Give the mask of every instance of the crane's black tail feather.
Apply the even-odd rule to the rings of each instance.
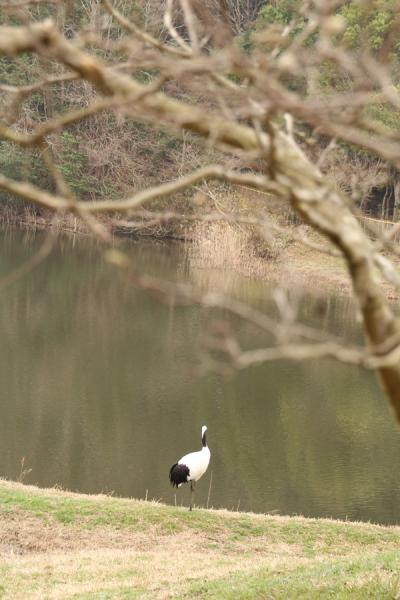
[[[173,486],[177,487],[188,481],[189,473],[189,468],[185,465],[176,463],[170,468],[169,478],[172,485]]]

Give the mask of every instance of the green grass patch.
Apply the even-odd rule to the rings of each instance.
[[[276,600],[298,599],[311,600],[329,599],[342,600],[350,598],[354,600],[377,599],[395,599],[399,589],[400,552],[385,554],[371,557],[347,560],[325,561],[318,565],[304,566],[283,572],[266,569],[261,569],[254,574],[239,573],[227,578],[198,582],[192,585],[182,598],[192,598],[212,600],[223,598],[227,600],[253,600],[269,598]]]
[[[152,526],[160,530],[160,534],[171,535],[188,530],[211,533],[215,537],[221,535],[232,541],[241,541],[251,538],[267,537],[271,543],[283,543],[300,545],[307,549],[317,546],[320,553],[340,551],[343,546],[358,546],[383,545],[399,542],[399,530],[395,528],[383,527],[370,524],[358,524],[334,521],[275,517],[199,509],[191,512],[184,508],[168,506],[142,501],[128,500],[102,496],[86,497],[68,495],[62,492],[41,490],[29,487],[16,489],[5,482],[0,482],[0,513],[10,513],[17,509],[45,520],[52,518],[63,524],[73,524],[90,529],[98,527],[111,527],[117,529],[143,530],[143,526]]]

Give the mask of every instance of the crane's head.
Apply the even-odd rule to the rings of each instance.
[[[203,425],[202,428],[202,438],[203,436],[207,430],[207,426]]]

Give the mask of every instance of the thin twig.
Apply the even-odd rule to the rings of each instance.
[[[168,30],[171,36],[188,56],[192,56],[193,52],[189,45],[187,44],[179,34],[173,24],[172,14],[173,8],[173,0],[167,0],[166,5],[164,16],[164,23]]]
[[[193,54],[197,54],[199,51],[199,42],[196,30],[195,23],[194,15],[190,4],[190,0],[179,0],[182,8],[184,17],[190,40]]]
[[[210,476],[210,480],[209,485],[207,499],[206,506],[207,510],[209,508],[209,504],[211,495],[212,482],[213,476],[213,471],[211,470]]]
[[[124,28],[133,33],[140,39],[161,51],[177,56],[185,58],[190,54],[178,48],[165,44],[164,44],[149,34],[138,27],[133,21],[128,19],[113,6],[110,0],[102,0],[108,11]]]

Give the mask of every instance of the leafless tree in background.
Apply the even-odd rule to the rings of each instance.
[[[212,18],[216,20],[221,28],[221,23],[227,24],[234,35],[242,33],[256,18],[261,7],[265,4],[265,0],[206,0],[203,2],[193,2],[192,6],[196,14],[205,14],[205,20]],[[201,9],[203,6],[203,12]]]
[[[160,295],[170,295],[227,309],[273,335],[276,344],[254,351],[242,350],[233,335],[216,335],[215,346],[226,353],[238,367],[283,357],[298,360],[328,356],[376,370],[400,420],[400,324],[382,290],[382,277],[399,288],[400,278],[387,253],[400,254],[394,239],[398,226],[379,239],[372,240],[359,225],[352,200],[324,172],[324,164],[336,142],[365,150],[390,168],[400,167],[400,135],[373,116],[377,106],[399,111],[400,101],[390,54],[400,25],[397,17],[388,25],[380,52],[374,52],[362,41],[354,50],[347,42],[344,20],[338,12],[340,3],[327,0],[307,1],[287,24],[267,23],[255,33],[252,50],[242,49],[233,36],[257,13],[260,2],[167,0],[161,4],[158,28],[152,3],[143,3],[145,19],[136,19],[134,12],[127,17],[126,2],[89,2],[61,4],[30,0],[1,2],[3,24],[8,14],[14,18],[0,26],[0,55],[7,60],[29,55],[31,73],[36,73],[34,81],[20,87],[1,82],[1,109],[0,138],[23,148],[38,148],[54,183],[54,192],[0,174],[0,188],[28,202],[59,212],[69,212],[84,220],[96,235],[108,242],[107,222],[101,216],[123,214],[126,222],[136,222],[144,205],[152,200],[169,197],[208,180],[245,185],[264,192],[288,206],[330,242],[320,250],[341,253],[346,263],[362,316],[367,341],[365,348],[351,348],[297,323],[284,296],[277,299],[282,319],[280,324],[253,309],[215,293],[202,293],[136,273],[121,252],[109,252],[109,258],[124,270],[133,283]],[[54,136],[75,123],[112,113],[122,120],[136,119],[181,131],[204,140],[205,146],[219,162],[195,169],[176,180],[164,182],[114,200],[79,201],[64,179],[57,155],[53,152]],[[87,88],[84,101],[58,113],[53,107],[45,114],[19,120],[26,98],[62,88],[65,100],[78,84]],[[68,29],[66,23],[77,4],[89,14],[86,27],[80,30]],[[266,218],[248,217],[263,235],[270,225]],[[319,82],[321,72],[332,81],[329,91],[321,92]],[[37,19],[37,7],[46,5],[53,18]],[[151,217],[160,221],[180,217],[172,214],[158,214]],[[257,165],[258,172],[244,170],[239,167],[250,162]],[[315,153],[316,143],[323,137],[325,150]],[[144,83],[142,73],[150,74]]]

